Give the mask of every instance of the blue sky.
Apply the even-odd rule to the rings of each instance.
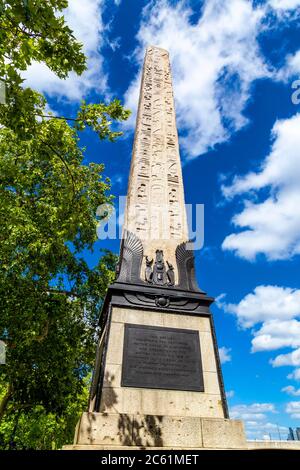
[[[59,115],[73,115],[82,97],[89,102],[119,97],[133,112],[133,118],[124,126],[125,136],[115,144],[101,142],[89,131],[82,136],[82,144],[86,146],[86,161],[105,162],[105,175],[111,177],[113,194],[126,195],[141,66],[146,45],[153,44],[168,49],[171,59],[185,191],[186,203],[205,204],[205,247],[196,252],[197,277],[201,288],[217,299],[213,309],[223,366],[223,372],[232,417],[245,419],[249,438],[261,438],[269,435],[273,438],[286,437],[286,426],[300,427],[300,298],[299,275],[300,231],[300,104],[292,103],[293,83],[300,78],[300,0],[273,0],[263,1],[237,0],[178,1],[158,0],[151,1],[139,0],[72,0],[64,16],[82,43],[88,58],[88,71],[80,77],[71,76],[62,82],[43,66],[34,63],[26,74],[27,84],[46,93],[50,109]],[[86,255],[91,264],[96,263],[102,246],[118,252],[119,242],[110,240],[96,243],[94,255]]]

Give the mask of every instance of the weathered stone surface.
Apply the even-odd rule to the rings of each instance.
[[[175,268],[175,281],[178,281],[175,253],[177,245],[188,240],[188,233],[184,200],[184,196],[174,104],[169,56],[167,51],[157,47],[149,46],[146,53],[143,71],[141,89],[129,182],[127,202],[124,221],[124,228],[137,235],[142,241],[144,248],[144,254],[149,256],[149,259],[155,259],[156,248],[164,251],[164,259],[170,262]],[[145,260],[141,272],[143,277],[145,266]]]
[[[120,323],[112,322],[110,328],[110,338],[108,346],[106,361],[110,364],[121,364],[122,362],[123,349],[124,331],[124,325]]]
[[[212,332],[202,332],[201,330],[200,335],[200,342],[201,354],[203,366],[203,370],[207,372],[216,372],[217,368],[216,367],[216,361],[215,354],[212,337]]]
[[[246,443],[246,447],[241,448],[237,448],[231,447],[230,449],[226,448],[207,448],[191,447],[187,446],[183,447],[177,446],[150,447],[138,446],[120,446],[90,445],[67,445],[63,446],[63,450],[117,450],[121,451],[128,450],[192,450],[199,450],[203,451],[208,450],[273,450],[277,449],[282,450],[293,450],[300,451],[300,441],[257,441],[253,442],[248,440]]]
[[[135,419],[137,424],[142,445],[146,447],[163,447],[167,446],[196,447],[202,448],[201,424],[199,419],[190,417],[180,417],[154,416],[149,415],[147,416],[136,416]]]
[[[219,395],[206,393],[165,390],[148,389],[125,387],[104,387],[102,396],[100,412],[113,412],[135,414],[148,414],[170,416],[179,416],[220,418],[223,414],[222,403]]]
[[[238,420],[220,419],[208,419],[205,418],[201,419],[203,440],[203,448],[210,448],[214,449],[218,448],[223,449],[237,449],[246,447],[246,441],[243,422]]]
[[[205,371],[203,375],[204,375],[204,384],[205,390],[207,394],[212,394],[219,395],[220,391],[219,386],[219,380],[217,372],[215,372]]]
[[[205,393],[186,392],[185,397],[185,415],[188,416],[204,417],[211,418],[223,418],[224,416],[221,399],[220,395],[216,395]]]
[[[173,447],[156,447],[134,446],[114,446],[94,445],[65,445],[62,449],[63,451],[76,450],[98,451],[103,450],[124,451],[125,450],[179,450],[183,450],[183,448],[173,446]],[[192,450],[199,449],[197,448],[189,448]]]
[[[181,315],[169,313],[167,314],[154,311],[137,309],[139,308],[131,309],[120,307],[114,307],[113,311],[112,320],[113,322],[126,323],[133,323],[143,325],[161,326],[176,327],[191,329],[196,329],[202,332],[210,332],[210,321],[208,317],[203,317],[187,315]]]
[[[80,421],[76,444],[84,445],[89,444],[96,445],[94,444],[109,445],[128,445],[132,444],[131,435],[132,437],[132,427],[133,417],[120,414],[115,414],[87,413],[83,413]]]
[[[112,315],[112,321],[122,323],[122,324],[126,323],[130,323],[144,325],[149,325],[149,321],[152,326],[164,326],[164,319],[165,315],[164,313],[148,311],[142,310],[137,308],[133,309],[124,308],[120,307],[114,307]]]
[[[213,345],[211,329],[209,318],[205,317],[194,318],[189,315],[166,314],[146,310],[142,311],[137,309],[113,307],[111,328],[106,361],[104,385],[100,410],[102,412],[113,412],[133,414],[139,414],[217,418],[224,418],[224,413]],[[204,381],[204,392],[194,392],[126,387],[121,387],[121,375],[124,328],[124,323],[130,323],[154,326],[165,326],[165,327],[194,329],[199,331]]]
[[[89,450],[114,449],[120,450],[145,448],[152,449],[227,449],[242,449],[246,450],[265,449],[288,449],[300,450],[300,441],[246,441],[242,422],[237,420],[176,416],[172,417],[168,416],[153,415],[106,413],[84,413],[79,423],[77,438],[72,446],[65,446],[64,449],[85,449]]]
[[[121,364],[114,364],[108,363],[106,366],[106,373],[104,376],[103,386],[106,387],[120,387],[121,381]]]
[[[247,449],[250,450],[275,449],[286,450],[296,450],[300,451],[300,441],[271,441],[265,440],[267,441],[247,441]]]
[[[179,447],[202,447],[201,422],[200,418],[184,417],[173,417],[154,415],[142,415],[90,413],[83,413],[79,426],[77,440],[74,444],[79,445],[133,446],[154,447],[174,446]]]

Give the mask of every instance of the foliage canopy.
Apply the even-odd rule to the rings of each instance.
[[[0,0],[0,78],[6,85],[6,105],[0,105],[0,292],[1,300],[0,337],[7,345],[7,364],[0,366],[0,444],[3,448],[52,448],[60,445],[72,436],[74,421],[86,400],[87,381],[94,358],[99,309],[107,287],[114,277],[115,256],[106,251],[94,268],[89,267],[84,258],[84,250],[91,250],[96,239],[96,210],[99,205],[112,202],[109,181],[103,178],[103,164],[83,164],[84,150],[80,147],[79,132],[90,126],[101,138],[113,141],[123,133],[113,129],[114,122],[126,120],[130,114],[117,99],[107,104],[82,102],[75,117],[71,119],[46,113],[47,98],[23,84],[22,73],[34,61],[43,62],[63,80],[71,71],[80,74],[86,69],[86,60],[81,46],[66,23],[62,13],[68,2],[64,0]]]

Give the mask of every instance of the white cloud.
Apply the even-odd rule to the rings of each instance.
[[[286,439],[288,432],[288,428],[284,426],[278,425],[277,423],[273,423],[266,421],[261,422],[253,421],[246,421],[245,423],[246,433],[249,440],[254,440],[252,439],[259,440],[268,440],[272,439],[277,440]]]
[[[231,134],[245,125],[247,120],[242,113],[250,96],[251,84],[257,79],[272,76],[267,64],[260,51],[257,41],[257,37],[262,29],[262,22],[265,12],[265,7],[253,7],[252,2],[245,0],[211,0],[204,2],[201,18],[195,23],[191,23],[190,18],[191,12],[183,2],[172,6],[165,0],[157,0],[144,9],[143,17],[137,37],[139,44],[136,55],[140,67],[143,58],[145,47],[152,44],[165,48],[170,52],[176,104],[178,127],[186,134],[181,143],[189,159],[195,157],[220,143],[229,139]],[[126,105],[136,110],[140,79],[139,75],[131,84],[126,95]],[[134,116],[130,122],[134,126]]]
[[[296,401],[292,402],[289,402],[286,407],[286,413],[288,413],[291,417],[292,418],[296,419],[300,419],[300,401]]]
[[[269,4],[272,8],[281,10],[289,10],[294,9],[300,6],[300,0],[269,0]]]
[[[222,245],[223,249],[234,251],[238,256],[250,260],[255,259],[256,255],[262,253],[270,260],[287,259],[300,253],[300,187],[299,183],[300,177],[300,114],[296,114],[293,118],[277,121],[272,129],[273,142],[271,150],[258,172],[251,172],[244,176],[235,177],[231,185],[222,187],[223,194],[228,198],[243,194],[245,195],[244,204],[244,209],[233,217],[233,223],[235,227],[245,229],[240,232],[231,234],[225,238]],[[253,193],[257,195],[261,189],[268,190],[269,194],[262,202],[252,202],[250,197]]]
[[[297,349],[287,354],[282,354],[278,355],[275,359],[271,360],[271,363],[273,367],[289,366],[300,366],[300,348]]]
[[[125,183],[125,178],[124,174],[120,173],[114,173],[112,177],[110,179],[111,185],[114,187],[118,186],[123,187]]]
[[[107,92],[107,77],[103,69],[103,59],[100,52],[103,43],[104,27],[102,21],[102,11],[104,4],[104,0],[86,0],[83,2],[76,0],[69,0],[69,6],[64,12],[64,16],[68,25],[73,31],[76,38],[83,43],[83,49],[88,58],[87,69],[80,77],[71,72],[68,78],[64,80],[60,79],[45,65],[35,61],[23,75],[26,79],[25,86],[29,86],[42,92],[49,94],[67,98],[71,100],[81,100],[89,91],[93,89],[103,93]]]
[[[300,49],[293,54],[290,54],[286,57],[285,64],[278,72],[278,78],[284,81],[288,81],[291,77],[296,76],[298,77],[300,72]]]
[[[289,320],[299,315],[300,315],[300,290],[294,289],[287,287],[283,287],[268,285],[256,286],[252,293],[247,294],[238,304],[227,304],[219,300],[219,305],[224,308],[227,312],[232,313],[236,315],[241,326],[247,328],[251,327],[257,323],[261,323],[270,320],[270,321],[281,320]],[[278,328],[278,323],[273,323],[274,329]],[[269,333],[266,329],[261,332],[264,333]]]
[[[232,411],[230,414],[231,418],[234,419],[250,420],[264,420],[266,417],[267,416],[263,413],[254,413],[252,412],[248,413],[246,409],[245,411],[240,412],[236,411]]]
[[[230,417],[233,419],[251,420],[260,421],[266,419],[266,413],[275,413],[276,411],[274,405],[270,403],[256,403],[249,405],[236,405],[230,408]]]
[[[273,286],[262,286],[255,287],[252,293],[247,294],[238,304],[226,303],[223,294],[218,297],[218,307],[229,313],[236,315],[239,325],[243,328],[251,328],[252,340],[252,352],[265,351],[269,351],[288,347],[296,349],[288,353],[279,355],[270,361],[273,367],[288,366],[300,366],[300,321],[296,318],[300,318],[300,290],[285,287]],[[290,379],[300,380],[300,369],[297,369],[287,377]],[[252,328],[259,325],[258,329]]]
[[[282,391],[288,394],[289,395],[296,396],[300,396],[300,389],[295,389],[295,387],[290,385],[289,386],[283,387],[281,391]]]
[[[259,330],[254,332],[254,337],[252,341],[252,352],[271,350],[274,350],[285,347],[290,347],[295,348],[300,346],[300,322],[296,320],[285,321],[279,320],[270,320],[263,324],[263,325]]]
[[[234,397],[235,393],[234,390],[229,390],[231,391],[226,392],[226,397],[229,399],[233,397]]]
[[[295,369],[292,373],[291,373],[287,375],[287,377],[289,380],[293,380],[300,381],[300,368]]]
[[[236,405],[230,408],[230,415],[231,419],[240,419],[244,421],[246,434],[248,439],[268,439],[272,438],[278,439],[278,433],[281,433],[281,437],[285,437],[288,431],[287,427],[270,422],[269,420],[273,415],[277,413],[275,406],[271,403],[256,403],[248,405]]]
[[[231,353],[230,355],[231,350],[230,348],[222,347],[220,348],[219,349],[219,354],[221,363],[223,364],[231,361]]]

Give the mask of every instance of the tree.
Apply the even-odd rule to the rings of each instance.
[[[20,408],[13,413],[8,413],[1,422],[0,427],[0,449],[5,450],[12,450],[33,449],[37,450],[50,449],[61,449],[64,444],[73,442],[74,436],[74,430],[78,420],[88,400],[88,390],[89,386],[88,381],[90,374],[85,381],[85,386],[82,393],[78,395],[76,400],[73,400],[68,397],[64,397],[65,407],[65,412],[61,415],[51,412],[46,412],[43,406],[39,405],[33,406],[30,410],[22,408]]]
[[[96,239],[96,210],[99,205],[112,201],[109,191],[109,182],[102,177],[103,165],[83,164],[84,152],[81,148],[78,133],[88,125],[103,139],[114,140],[122,133],[113,129],[113,122],[126,120],[129,114],[117,99],[108,104],[83,102],[76,116],[70,117],[46,115],[46,97],[24,86],[20,74],[35,60],[42,61],[62,79],[71,71],[81,74],[86,66],[81,47],[59,13],[67,6],[67,1],[61,0],[0,0],[0,77],[6,85],[7,104],[0,106],[0,214],[2,222],[0,228],[0,292],[2,307],[0,322],[0,338],[7,344],[7,364],[0,367],[0,445],[7,449],[12,436],[19,436],[14,443],[18,448],[34,446],[34,438],[21,442],[20,428],[24,430],[28,423],[38,422],[37,427],[52,423],[71,423],[71,411],[81,406],[86,387],[86,379],[93,364],[99,311],[107,286],[114,278],[115,255],[105,252],[96,267],[91,269],[84,260],[83,252],[87,249],[91,250]],[[36,444],[40,448],[54,447],[51,440]]]
[[[8,1],[0,0],[0,79],[4,82],[6,89],[6,105],[0,107],[0,124],[11,129],[22,139],[32,139],[40,124],[36,117],[45,115],[45,100],[42,95],[27,87],[23,87],[22,71],[26,70],[33,61],[43,62],[55,73],[61,78],[66,78],[71,71],[80,75],[86,68],[86,59],[82,51],[82,46],[75,38],[60,12],[68,6],[68,0],[12,0]],[[124,109],[117,99],[108,105],[101,103],[87,105],[83,103],[77,117],[71,119],[77,130],[83,130],[85,126],[90,126],[96,131],[101,139],[107,138],[112,141],[123,133],[110,131],[113,120],[123,121],[129,117],[129,111]]]

